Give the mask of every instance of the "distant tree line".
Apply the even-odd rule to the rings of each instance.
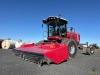
[[[94,43],[93,46],[94,48],[99,49],[99,45],[98,47],[97,43]]]

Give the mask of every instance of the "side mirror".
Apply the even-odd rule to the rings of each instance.
[[[52,33],[52,30],[50,30],[49,33]]]
[[[43,29],[43,25],[42,23],[42,27]]]

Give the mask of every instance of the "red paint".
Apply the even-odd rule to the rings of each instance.
[[[22,47],[25,47],[34,46],[34,43],[30,44],[26,44],[20,46]]]
[[[55,63],[58,64],[68,59],[69,59],[68,51],[68,47],[64,45],[60,46],[60,47],[55,49],[52,51],[45,53],[44,56],[48,58]]]
[[[62,38],[59,36],[50,36],[46,39],[51,40],[57,40]]]
[[[68,59],[69,58],[68,51],[68,47],[65,45],[57,44],[51,43],[53,44],[46,44],[39,46],[35,46],[31,44],[24,45],[19,48],[16,48],[16,50],[24,51],[25,52],[38,53],[42,54],[53,62],[57,64],[58,64]]]
[[[72,32],[67,32],[66,36],[68,36],[65,38],[71,38],[77,43],[80,42],[79,35],[78,33]],[[72,37],[71,36],[72,34]]]
[[[67,39],[71,38],[77,43],[81,42],[80,41],[79,34],[75,32],[67,32],[66,35],[66,37],[54,36],[50,36],[46,39],[51,40],[59,40],[69,38]],[[71,36],[72,34],[72,38]]]
[[[69,59],[68,51],[68,47],[65,45],[60,44],[56,44],[53,42],[52,42],[49,44],[44,42],[44,43],[37,46],[36,46],[33,44],[29,44],[23,45],[19,48],[15,48],[18,50],[32,53],[38,53],[42,54],[53,62],[57,64],[58,64],[68,59]],[[64,39],[64,37],[62,38],[59,36],[51,36],[47,38],[50,40],[56,39],[54,40],[60,39],[58,40],[62,39],[63,40],[67,38],[71,38],[77,43],[78,41],[79,43],[79,34],[74,32],[70,33],[72,32],[67,32],[66,36],[67,35]],[[72,37],[71,36],[72,34]]]

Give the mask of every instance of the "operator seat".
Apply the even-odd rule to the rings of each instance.
[[[59,37],[61,30],[59,27],[57,30],[57,34]],[[60,33],[59,31],[60,29]]]
[[[61,31],[61,36],[64,37],[66,36],[66,28],[62,28]]]
[[[57,35],[61,34],[59,32],[59,27],[57,30]]]

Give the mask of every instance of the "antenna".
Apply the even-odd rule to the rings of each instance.
[[[61,15],[62,14],[57,15],[60,17]]]

